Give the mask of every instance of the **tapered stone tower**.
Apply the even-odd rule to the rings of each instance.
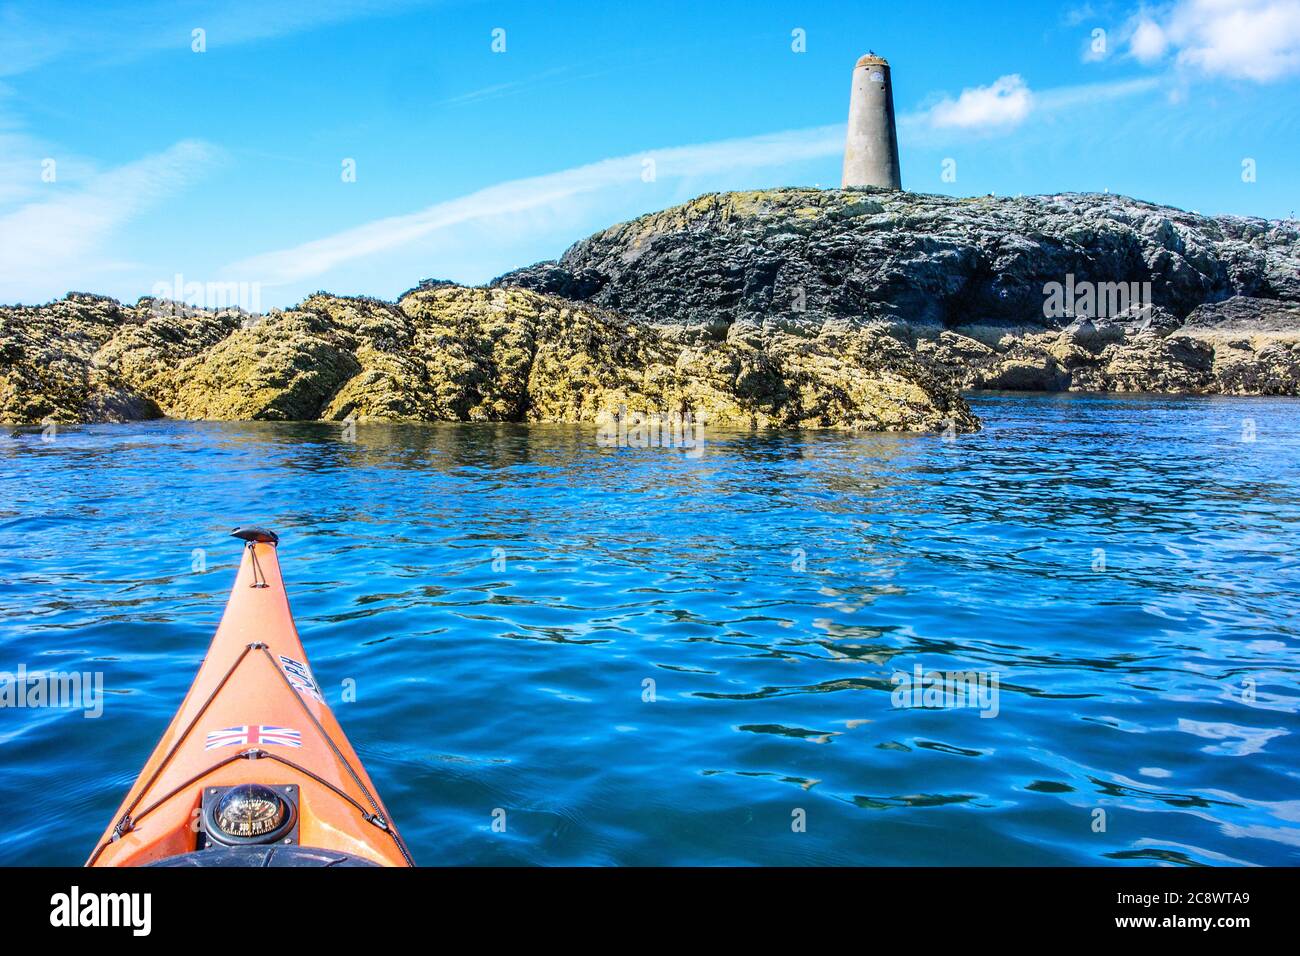
[[[890,69],[886,60],[870,52],[859,59],[853,71],[847,135],[841,186],[879,186],[897,190],[902,188],[897,141]]]

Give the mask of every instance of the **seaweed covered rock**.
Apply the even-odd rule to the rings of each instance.
[[[0,308],[0,420],[21,423],[96,421],[118,421],[158,416],[159,410],[150,398],[129,388],[115,370],[97,359],[97,353],[124,327],[136,320],[134,311],[104,297],[75,293],[46,306]]]
[[[340,334],[323,315],[307,311],[280,312],[242,327],[198,355],[184,360],[171,372],[175,387],[174,398],[164,409],[173,417],[215,420],[300,420],[317,418],[320,408],[360,369],[347,337]]]
[[[1258,395],[1300,395],[1300,305],[1272,300],[1238,297],[1199,307],[1171,332],[1168,313],[1155,308],[1144,318],[1112,323],[1075,323],[1063,330],[992,334],[983,343],[948,331],[934,339],[918,339],[916,346],[924,361],[965,388]]]
[[[343,420],[600,422],[604,418],[632,413],[690,416],[709,427],[800,426],[902,431],[979,428],[979,423],[950,381],[936,376],[896,341],[863,328],[823,329],[814,334],[739,327],[726,336],[684,335],[609,311],[518,288],[470,288],[431,282],[407,294],[397,303],[315,294],[294,309],[263,316],[209,312],[145,300],[130,308],[108,300],[68,299],[39,308],[0,311],[1,417],[10,421],[92,421],[159,416],[228,420]]]

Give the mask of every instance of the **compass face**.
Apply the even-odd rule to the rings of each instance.
[[[216,824],[225,835],[241,839],[257,838],[274,833],[282,826],[287,818],[288,810],[285,803],[275,791],[259,784],[247,784],[233,788],[222,797],[215,811],[214,817]]]

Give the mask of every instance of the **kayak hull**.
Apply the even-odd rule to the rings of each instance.
[[[280,570],[273,534],[270,540],[249,540],[224,616],[190,690],[86,865],[95,866],[145,866],[213,845],[215,838],[203,821],[203,798],[241,784],[260,784],[297,794],[295,836],[280,842],[344,854],[381,865],[407,867],[413,863],[372,782],[327,704],[313,674],[294,624]]]

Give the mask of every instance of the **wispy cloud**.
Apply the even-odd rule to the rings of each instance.
[[[748,170],[770,169],[842,155],[845,127],[838,124],[745,138],[657,150],[611,158],[554,173],[504,182],[409,213],[376,220],[287,248],[270,251],[229,264],[221,273],[273,287],[294,285],[329,274],[350,263],[392,253],[434,237],[445,237],[487,225],[506,225],[513,239],[526,230],[549,232],[557,219],[587,199],[626,192],[641,186],[646,176],[691,184],[697,178]],[[1042,116],[1148,92],[1159,83],[1153,78],[1056,88],[1033,94],[1020,76],[1011,76],[942,100],[931,108],[900,116],[900,135],[907,145],[930,146],[964,136],[1014,128],[1031,115]]]
[[[1079,25],[1086,21],[1095,17],[1094,9],[1090,3],[1082,3],[1084,4],[1067,9],[1062,16],[1062,20],[1067,26],[1074,27]]]
[[[1089,108],[1112,101],[1150,93],[1159,88],[1161,80],[1155,77],[1141,77],[1125,80],[1050,88],[1036,93],[1018,73],[997,78],[992,84],[964,89],[957,97],[945,96],[929,107],[903,115],[898,119],[902,133],[916,145],[932,145],[957,136],[1005,134],[1024,124],[1031,117],[1042,118],[1068,111]]]
[[[1075,109],[1096,106],[1113,101],[1155,92],[1164,84],[1158,77],[1139,77],[1127,80],[1074,85],[1049,89],[1035,95],[1034,108],[1039,115],[1051,115]]]
[[[534,94],[539,90],[561,83],[571,83],[599,78],[612,72],[612,68],[578,73],[568,66],[550,69],[526,78],[493,84],[442,99],[434,106],[458,106],[485,102],[519,94]]]
[[[95,175],[72,190],[56,181],[48,184],[49,198],[30,201],[0,215],[0,301],[30,300],[32,289],[45,289],[48,296],[64,293],[70,280],[87,281],[123,266],[120,257],[110,249],[110,240],[127,222],[180,190],[216,161],[220,154],[214,147],[199,141],[182,141],[162,152]]]
[[[385,218],[286,249],[269,252],[232,264],[224,271],[275,287],[319,276],[348,261],[380,254],[412,243],[448,228],[504,217],[513,217],[561,206],[597,192],[634,188],[650,176],[656,180],[688,178],[738,170],[774,167],[841,154],[846,130],[841,124],[753,137],[651,151],[609,159],[550,174],[508,181],[404,215]]]
[[[73,15],[53,16],[48,1],[7,3],[0,11],[0,77],[24,73],[65,57],[114,59],[143,55],[164,49],[190,50],[192,30],[204,29],[209,50],[297,33],[358,19],[395,14],[428,3],[432,0],[284,0],[275,4],[259,0],[232,0],[177,3],[173,0],[152,0],[130,6],[89,6]]]

